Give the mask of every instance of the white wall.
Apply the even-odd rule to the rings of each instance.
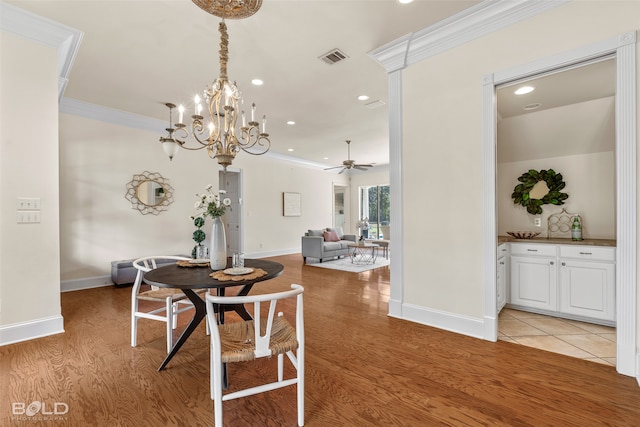
[[[194,214],[195,193],[203,193],[205,185],[211,183],[217,188],[219,165],[203,151],[194,152],[180,151],[172,161],[165,156],[158,141],[159,134],[62,113],[60,124],[61,162],[61,277],[63,281],[109,275],[111,261],[155,254],[190,253],[194,243],[190,238],[194,228],[189,216]],[[332,184],[337,181],[348,186],[347,177],[340,178],[333,174],[301,167],[265,156],[254,156],[239,152],[232,166],[243,171],[244,251],[251,257],[300,252],[300,238],[308,228],[331,226],[332,221]],[[174,203],[158,215],[143,215],[131,208],[125,197],[126,185],[134,175],[144,171],[160,173],[174,189]],[[302,200],[302,216],[284,218],[282,210],[282,192],[299,192]],[[211,227],[209,221],[203,229]]]
[[[0,344],[19,340],[22,332],[34,336],[63,332],[60,304],[59,235],[59,203],[58,180],[57,54],[55,48],[34,43],[6,32],[1,32],[0,127],[0,340]],[[41,200],[41,223],[29,224],[16,224],[17,197],[35,197]]]
[[[540,237],[547,237],[547,219],[550,214],[559,213],[564,207],[568,212],[580,214],[583,220],[583,238],[616,239],[615,210],[615,159],[614,152],[607,152],[505,163],[499,163],[497,167],[497,186],[496,197],[498,220],[498,235],[507,235],[506,231],[541,231]],[[511,197],[514,187],[519,183],[516,178],[531,169],[539,170],[552,169],[557,173],[561,173],[566,186],[562,191],[570,195],[563,206],[543,205],[543,213],[539,215],[530,215],[522,205],[515,205]],[[534,220],[537,216],[541,218],[542,227],[534,227]],[[570,237],[566,234],[561,235],[555,234],[554,237]]]
[[[406,68],[402,73],[403,119],[402,162],[403,208],[403,303],[431,313],[448,313],[450,318],[483,319],[482,249],[483,206],[482,193],[482,142],[483,128],[482,82],[485,75],[611,38],[623,32],[639,29],[640,2],[571,2],[538,16],[474,40]]]

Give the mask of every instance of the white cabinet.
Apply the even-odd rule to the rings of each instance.
[[[556,249],[554,245],[532,244],[511,244],[510,263],[510,303],[522,306],[546,310],[557,310],[557,276]]]
[[[530,308],[536,311],[574,318],[582,318],[594,320],[615,321],[615,247],[527,243],[510,243],[508,256],[509,260],[509,282],[506,286],[510,291],[506,301],[518,308]],[[500,283],[501,270],[498,264],[498,302],[501,296]]]
[[[615,266],[614,262],[615,256],[615,249],[583,246],[567,247],[562,246],[560,250],[560,299],[559,312],[597,319],[615,321]]]
[[[502,244],[498,246],[497,257],[497,276],[496,280],[497,296],[497,312],[499,313],[506,303],[508,298],[507,295],[508,270],[507,266],[508,260],[508,250],[506,244]]]

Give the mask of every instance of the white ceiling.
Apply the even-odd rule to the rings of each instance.
[[[497,91],[498,126],[497,157],[499,162],[511,162],[603,152],[614,151],[615,141],[615,102],[616,74],[615,59],[610,57],[571,66],[501,86]],[[515,95],[514,91],[523,86],[531,86],[535,90],[525,95]],[[539,108],[529,109],[524,107],[538,104]]]
[[[412,32],[425,28],[480,2],[417,0],[404,6],[396,0],[264,0],[261,10],[252,17],[242,20],[227,20],[229,36],[228,78],[237,81],[246,101],[257,103],[259,117],[266,113],[272,143],[271,152],[331,166],[339,165],[347,158],[346,139],[351,139],[351,158],[360,163],[388,164],[387,74],[367,53]],[[64,97],[157,119],[168,120],[167,102],[189,104],[194,96],[218,76],[219,19],[204,12],[188,0],[76,0],[6,0],[6,2],[84,32],[84,37],[71,71]],[[318,57],[336,47],[347,54],[348,59],[333,65],[322,62]],[[150,149],[162,150],[155,137],[149,141]],[[260,87],[252,86],[250,80],[261,77],[265,83]],[[384,106],[371,109],[364,104],[380,100]],[[364,94],[371,98],[360,102],[357,97]],[[179,161],[180,157],[196,153],[180,153],[174,161]],[[296,126],[286,125],[287,120],[295,120]],[[159,129],[158,138],[164,135],[164,126]]]
[[[267,115],[273,154],[300,159],[327,167],[340,165],[347,157],[346,138],[351,140],[351,158],[358,163],[388,164],[387,76],[383,68],[367,53],[403,36],[430,26],[481,1],[417,0],[404,6],[396,0],[264,0],[261,10],[252,17],[242,20],[227,20],[229,36],[229,78],[236,81],[244,94],[245,102],[256,102],[258,116]],[[70,74],[64,97],[164,121],[158,128],[158,137],[149,141],[150,149],[162,150],[157,138],[165,135],[164,128],[169,115],[165,102],[190,105],[192,97],[218,76],[219,19],[202,11],[189,0],[2,0],[83,32],[84,36]],[[615,91],[615,61],[604,61],[568,72],[534,77],[530,83],[537,87],[533,93],[519,97],[513,96],[513,86],[498,90],[498,114],[501,119],[524,113],[521,106],[535,102],[543,104],[535,112],[613,95]],[[318,57],[336,48],[347,54],[349,58],[334,65],[325,64]],[[259,77],[266,83],[258,88],[249,82]],[[371,98],[360,102],[357,97],[364,94]],[[367,103],[382,104],[376,108],[368,108]],[[295,126],[286,125],[287,120],[295,120]],[[195,153],[180,153],[176,159],[189,155]]]

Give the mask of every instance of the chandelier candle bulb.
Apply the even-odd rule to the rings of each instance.
[[[255,113],[256,107],[255,103],[252,103],[251,116],[251,122],[255,122]]]
[[[183,116],[184,110],[185,110],[183,105],[181,103],[178,108],[179,112],[179,116],[178,123],[183,123]]]
[[[266,134],[266,115],[263,116],[262,125],[262,133]]]
[[[245,112],[243,109],[241,113],[242,123],[242,127],[245,128],[246,126],[246,119]]]

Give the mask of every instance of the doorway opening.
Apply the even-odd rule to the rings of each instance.
[[[240,253],[244,252],[243,237],[242,195],[242,174],[240,170],[229,170],[225,171],[221,170],[219,173],[219,189],[226,191],[225,197],[231,199],[231,205],[226,209],[225,214],[222,218],[225,225],[227,248],[227,254]]]
[[[583,238],[615,241],[616,233],[615,194],[615,101],[616,77],[615,56],[608,55],[567,67],[509,82],[496,86],[497,112],[497,169],[496,173],[498,236],[506,236],[508,231],[529,230],[540,233],[542,237],[570,238],[570,228],[551,227],[550,214],[558,213],[562,209],[579,214],[583,219]],[[615,327],[567,319],[554,313],[541,314],[537,311],[507,304],[498,317],[498,339],[615,366],[616,346]],[[552,169],[561,174],[567,185],[564,190],[570,195],[563,206],[543,205],[541,214],[532,215],[523,206],[515,205],[510,196],[522,173],[526,171]],[[509,276],[523,274],[519,267],[510,272],[510,264],[525,265],[517,259],[505,262],[506,300],[510,300],[509,284],[520,280]],[[549,284],[549,293],[560,294],[564,285],[553,280]],[[548,268],[558,275],[564,267],[559,265],[537,268]],[[613,298],[613,293],[602,292],[602,299]],[[543,282],[531,278],[538,288],[545,287]],[[549,190],[545,188],[545,194],[534,197],[541,200]],[[613,290],[615,283],[603,283]],[[588,284],[574,283],[584,287]]]
[[[637,140],[636,87],[636,32],[629,32],[598,43],[485,76],[483,102],[484,140],[484,175],[483,190],[484,200],[483,257],[485,268],[483,274],[484,291],[485,339],[496,341],[498,333],[496,266],[497,223],[496,200],[496,129],[497,117],[495,88],[501,84],[611,54],[615,54],[616,68],[615,125],[615,157],[616,249],[615,266],[616,369],[620,374],[636,376],[637,308],[637,235],[636,220],[637,216],[636,149]]]

